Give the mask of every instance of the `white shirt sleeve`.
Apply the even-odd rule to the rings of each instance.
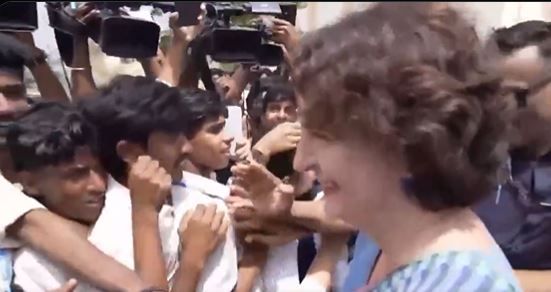
[[[36,209],[41,209],[45,208],[36,200],[26,195],[12,184],[0,174],[0,248],[16,247],[18,244],[14,241],[10,240],[6,238],[6,228],[13,224],[21,217],[30,211]]]

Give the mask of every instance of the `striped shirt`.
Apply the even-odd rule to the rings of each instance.
[[[393,272],[382,282],[372,289],[366,287],[360,291],[385,292],[389,291],[398,292],[417,292],[434,291],[445,292],[449,291],[482,292],[522,291],[513,273],[512,269],[501,251],[497,250],[491,253],[486,253],[478,251],[453,251],[434,254],[425,258],[402,267]]]

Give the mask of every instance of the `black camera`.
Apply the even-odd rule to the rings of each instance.
[[[69,2],[47,2],[46,7],[47,7],[50,24],[56,31],[56,38],[61,51],[66,51],[63,58],[66,63],[70,60],[70,56],[68,56],[70,49],[61,49],[73,46],[67,43],[71,40],[73,35],[85,35],[93,39],[100,47],[105,54],[123,58],[146,58],[156,56],[160,34],[160,28],[156,23],[122,14],[120,8],[126,6],[133,10],[137,10],[143,5],[150,5],[161,8],[164,11],[174,11],[174,4],[163,2],[132,2],[115,1],[113,2],[93,2],[95,7],[99,12],[99,17],[85,24],[74,18],[72,14],[75,10]],[[59,45],[59,41],[65,42]]]
[[[291,23],[295,23],[296,13],[296,4],[292,2],[285,3],[269,2],[205,2],[206,16],[205,29],[200,36],[201,48],[214,60],[221,63],[228,62],[258,64],[270,66],[278,66],[283,60],[283,52],[280,46],[273,43],[270,39],[272,35],[270,20],[262,16],[272,16],[285,19]],[[239,16],[249,16],[250,22],[246,24],[236,22]]]
[[[33,31],[38,28],[38,24],[37,9],[36,2],[7,2],[0,5],[0,31]]]

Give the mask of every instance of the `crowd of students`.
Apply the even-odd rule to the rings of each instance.
[[[551,147],[551,77],[548,73],[551,26],[543,21],[529,21],[495,31],[486,42],[479,40],[472,24],[446,3],[385,3],[351,14],[333,24],[302,36],[285,20],[274,20],[274,39],[284,47],[285,61],[274,71],[239,65],[234,72],[212,72],[216,91],[203,90],[197,63],[186,50],[202,26],[177,27],[177,14],[171,18],[173,37],[170,47],[156,57],[140,61],[147,76],[119,76],[99,89],[93,80],[86,36],[74,36],[70,94],[66,93],[48,65],[46,55],[35,46],[30,33],[0,33],[0,265],[0,291],[470,291],[549,291],[551,287],[551,195],[549,166]],[[226,129],[229,105],[243,108],[244,139],[233,138]],[[22,75],[26,66],[34,76],[42,98],[28,99]],[[94,16],[94,5],[86,5],[74,16],[84,21]]]

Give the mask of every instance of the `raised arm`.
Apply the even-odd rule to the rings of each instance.
[[[91,96],[96,92],[97,88],[93,78],[89,52],[88,39],[86,36],[73,36],[73,45],[74,51],[71,69],[71,94],[74,101]]]
[[[168,288],[166,265],[163,254],[159,228],[159,211],[170,191],[171,177],[163,168],[159,166],[159,163],[148,156],[142,156],[132,165],[128,180],[132,203],[132,223],[135,269],[139,276],[143,278],[143,280],[157,288],[167,290]]]
[[[143,281],[133,272],[112,258],[103,253],[72,229],[70,224],[67,220],[44,209],[32,209],[18,219],[15,224],[10,225],[7,231],[8,235],[30,246],[54,262],[58,263],[79,278],[105,291],[128,291],[137,292],[148,287]]]
[[[47,62],[45,53],[35,45],[34,39],[31,32],[21,32],[14,35],[20,40],[22,44],[26,45],[31,51],[27,65],[35,80],[39,91],[43,99],[53,101],[61,101],[63,102],[70,101],[65,90],[57,77]]]
[[[192,292],[196,291],[200,279],[206,262],[208,258],[219,242],[225,238],[229,223],[223,211],[218,212],[215,204],[205,206],[199,205],[193,210],[187,212],[181,222],[179,231],[181,251],[178,270],[176,272],[172,290],[176,292]]]
[[[186,55],[185,50],[189,44],[199,32],[201,28],[201,24],[193,26],[180,27],[177,25],[178,19],[178,14],[174,13],[170,18],[170,26],[173,32],[172,42],[167,52],[159,77],[162,80],[174,86],[178,86],[180,82],[180,77],[187,61],[185,57]],[[202,19],[200,15],[199,19],[200,23]]]

